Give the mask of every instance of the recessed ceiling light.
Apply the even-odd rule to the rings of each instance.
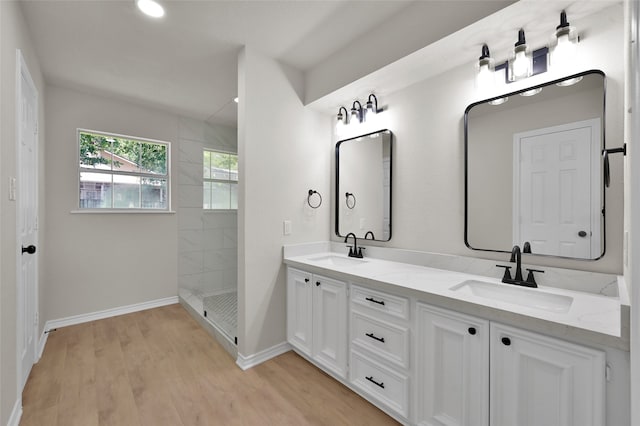
[[[159,18],[163,17],[165,13],[164,8],[160,4],[153,0],[136,0],[136,5],[141,11],[147,15],[155,18]]]

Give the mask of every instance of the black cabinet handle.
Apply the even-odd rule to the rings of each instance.
[[[376,336],[372,333],[365,333],[366,336],[378,341],[384,343],[385,341],[384,337],[378,337]]]
[[[373,376],[368,376],[370,377],[365,377],[366,379],[367,380],[380,387],[384,389],[385,387],[383,382],[378,382],[373,379]]]
[[[469,326],[468,331],[470,335],[475,335],[477,331],[476,332],[476,328],[472,327],[470,327]]]
[[[368,297],[364,299],[373,303],[379,304],[384,306],[385,304],[385,302],[384,301],[380,301],[376,300],[375,299],[371,297]]]
[[[305,278],[304,280],[306,284],[307,283],[309,282],[309,278]]]
[[[30,245],[26,247],[22,246],[22,254],[26,253],[30,254],[34,254],[36,252],[36,248],[34,245]]]
[[[320,281],[316,281],[316,286],[320,286],[321,282]]]
[[[510,338],[506,337],[503,337],[501,340],[504,345],[507,346],[511,345],[511,341]]]

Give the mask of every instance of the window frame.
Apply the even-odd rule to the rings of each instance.
[[[108,132],[94,130],[83,128],[76,128],[76,162],[77,172],[76,181],[77,185],[76,190],[76,210],[71,211],[74,213],[175,213],[171,208],[172,204],[171,177],[171,142],[167,141]],[[166,145],[166,174],[162,175],[150,173],[125,171],[117,172],[113,170],[102,170],[98,169],[82,168],[80,164],[81,133],[88,133],[102,136],[148,143]],[[166,207],[161,209],[147,208],[129,208],[113,207],[113,198],[112,201],[112,207],[100,208],[85,208],[81,207],[81,172],[88,172],[109,175],[117,174],[127,176],[156,179],[166,179],[167,183],[166,187],[167,195],[166,194],[167,203]]]
[[[233,155],[238,159],[238,152],[227,151],[215,148],[203,147],[202,151],[203,155],[203,162],[204,160],[204,155],[205,151],[212,153],[226,154]],[[238,180],[226,179],[204,178],[204,172],[202,177],[203,187],[204,192],[204,183],[208,182],[227,183],[234,183],[238,186],[239,180],[239,175]],[[204,212],[237,212],[239,208],[231,208],[224,209],[216,208],[216,209],[204,207],[204,195],[203,198],[202,208]],[[203,165],[203,171],[204,169],[204,163]]]

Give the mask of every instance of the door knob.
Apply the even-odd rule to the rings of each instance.
[[[584,237],[583,238],[587,236],[587,232],[582,230],[578,232],[578,236],[580,237]]]
[[[30,245],[26,247],[22,246],[22,254],[26,253],[25,252],[29,254],[33,254],[36,252],[36,248],[34,245]]]

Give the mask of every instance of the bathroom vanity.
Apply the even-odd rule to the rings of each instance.
[[[542,285],[537,289],[527,289],[500,283],[494,262],[410,251],[368,247],[375,256],[358,259],[346,257],[343,244],[315,243],[285,247],[284,261],[287,265],[287,337],[295,351],[404,424],[435,425],[451,424],[470,425],[560,424],[565,425],[628,425],[628,305],[624,283],[620,277],[584,273],[586,277],[575,277],[576,271],[567,271],[567,281],[614,280],[602,284],[609,296]],[[552,277],[562,276],[562,270],[549,271]]]

